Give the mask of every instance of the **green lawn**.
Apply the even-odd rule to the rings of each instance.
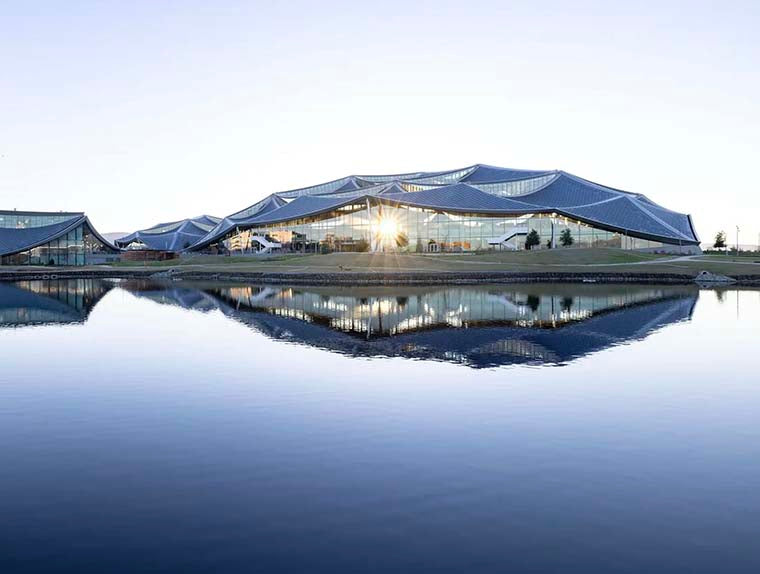
[[[727,255],[707,254],[698,257],[698,259],[706,261],[725,262],[760,262],[760,254],[743,254],[738,256],[734,255]]]
[[[676,273],[695,275],[702,270],[731,275],[760,274],[760,264],[751,263],[745,258],[736,261],[707,256],[690,259],[613,249],[584,249],[575,248],[536,251],[494,252],[479,254],[426,254],[338,253],[322,255],[238,256],[227,257],[198,255],[168,261],[147,263],[127,262],[116,264],[118,268],[176,269],[217,272],[276,272],[297,273],[320,272],[338,273],[345,272],[387,272],[392,271],[415,272],[489,272],[494,271],[537,272]]]

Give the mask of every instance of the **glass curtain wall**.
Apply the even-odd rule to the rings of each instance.
[[[109,253],[113,251],[94,236],[86,226],[82,224],[61,237],[26,251],[2,257],[2,265],[80,266],[89,263],[93,255]]]
[[[258,235],[281,244],[284,251],[305,252],[361,251],[432,252],[466,252],[499,249],[524,249],[526,234],[534,229],[538,234],[540,244],[532,249],[543,249],[563,247],[607,247],[629,249],[658,248],[662,243],[635,238],[616,232],[603,230],[560,216],[549,214],[529,214],[513,216],[453,213],[406,206],[394,206],[375,203],[368,209],[366,203],[356,203],[325,214],[274,224],[268,224],[230,234],[225,242],[227,248],[232,252],[248,253],[257,251],[261,247],[252,237]]]
[[[27,228],[40,227],[56,224],[71,219],[77,215],[75,214],[34,214],[18,213],[0,212],[0,228],[23,229]]]

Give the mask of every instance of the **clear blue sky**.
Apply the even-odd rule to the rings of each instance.
[[[760,2],[507,2],[503,1],[267,2],[44,2],[0,1],[0,209],[85,210],[102,232],[129,231],[163,221],[206,213],[222,216],[240,209],[274,191],[317,183],[349,174],[448,169],[479,162],[517,168],[559,168],[608,185],[643,193],[670,208],[692,213],[703,241],[723,227],[733,242],[735,224],[742,226],[741,242],[756,243],[760,232],[760,188],[754,169],[760,157]]]

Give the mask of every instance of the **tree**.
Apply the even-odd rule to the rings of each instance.
[[[540,236],[535,229],[531,229],[529,233],[528,233],[526,237],[525,248],[531,251],[532,247],[540,245]]]
[[[574,238],[572,236],[570,229],[564,229],[560,234],[560,242],[563,247],[567,247],[571,246],[574,242]]]
[[[715,237],[714,248],[719,249],[724,249],[726,246],[726,235],[724,231],[719,231]]]
[[[408,246],[409,242],[408,236],[402,231],[397,234],[395,238],[396,245],[400,248],[404,248]]]
[[[369,243],[366,239],[362,237],[355,244],[355,251],[360,252],[365,252],[369,251],[370,247]]]
[[[546,245],[547,249],[552,249],[552,242],[551,238],[546,241]]]

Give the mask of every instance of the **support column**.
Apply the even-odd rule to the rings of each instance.
[[[377,252],[377,242],[374,234],[372,228],[372,222],[371,205],[368,196],[365,201],[366,201],[367,210],[368,218],[368,223],[369,243],[371,252]]]
[[[554,249],[558,246],[556,244],[555,229],[555,221],[553,217],[552,217],[550,221],[551,221],[551,248]]]

